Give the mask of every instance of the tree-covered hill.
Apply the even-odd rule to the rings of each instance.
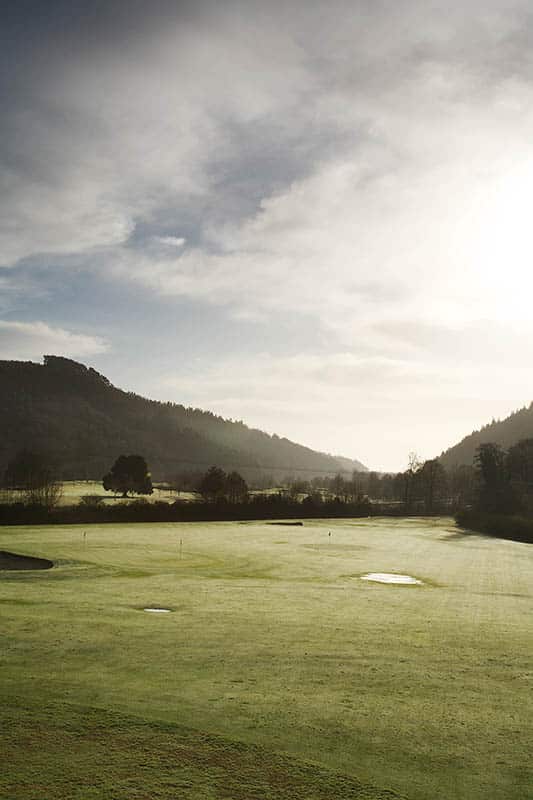
[[[507,449],[521,440],[533,437],[533,402],[529,407],[525,407],[513,413],[503,420],[494,420],[480,429],[467,436],[456,445],[443,452],[438,460],[447,468],[451,468],[456,465],[472,464],[477,449],[481,444],[490,442],[498,444]]]
[[[22,448],[45,453],[57,466],[59,474],[63,479],[100,478],[121,453],[139,453],[145,457],[156,479],[172,478],[179,470],[202,470],[214,463],[227,469],[235,468],[251,476],[262,473],[282,476],[288,473],[321,474],[365,468],[358,462],[317,452],[283,438],[250,428],[241,422],[228,421],[210,412],[171,403],[156,402],[116,388],[103,376],[94,370],[69,359],[45,355],[44,363],[0,361],[0,472],[4,470],[9,460]]]

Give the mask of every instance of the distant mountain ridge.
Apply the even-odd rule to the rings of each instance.
[[[214,463],[228,469],[237,469],[250,476],[262,473],[281,477],[287,474],[303,475],[324,474],[367,469],[358,461],[322,453],[274,435],[250,428],[243,423],[226,420],[210,412],[171,403],[156,402],[117,388],[104,376],[78,362],[58,356],[45,356],[43,364],[20,361],[0,361],[0,469],[2,473],[10,457],[23,448],[47,453],[58,466],[62,479],[101,478],[119,454],[138,453],[145,456],[156,480],[167,479],[184,470],[202,470]]]
[[[495,420],[462,439],[459,443],[443,452],[439,458],[440,462],[447,468],[464,464],[472,464],[476,451],[480,444],[491,442],[499,444],[506,449],[515,444],[522,439],[533,438],[533,402],[527,407],[517,410],[502,420]]]

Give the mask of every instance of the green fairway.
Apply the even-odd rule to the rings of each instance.
[[[414,800],[524,800],[531,798],[533,778],[528,757],[533,730],[533,701],[531,689],[533,549],[528,545],[460,533],[449,519],[307,521],[303,528],[250,523],[14,527],[0,529],[0,550],[53,559],[53,570],[0,572],[2,752],[9,753],[0,775],[1,800],[184,798],[247,800],[385,798],[390,790]],[[388,585],[359,580],[367,572],[395,572],[421,579],[422,585]],[[150,614],[141,610],[150,606],[170,608],[171,614]]]

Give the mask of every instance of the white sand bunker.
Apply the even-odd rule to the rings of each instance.
[[[171,613],[171,609],[163,608],[148,607],[143,609],[145,612],[156,613]]]
[[[361,580],[390,584],[415,585],[414,584],[420,585],[424,582],[409,575],[405,575],[388,573],[369,573],[361,577]]]

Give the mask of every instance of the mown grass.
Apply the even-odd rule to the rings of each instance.
[[[3,715],[11,733],[2,757],[9,766],[0,777],[0,791],[12,800],[40,800],[53,797],[63,800],[132,800],[148,798],[182,798],[186,800],[210,800],[221,797],[236,800],[300,800],[305,797],[312,800],[393,800],[399,796],[394,793],[362,784],[353,777],[339,775],[315,764],[294,759],[258,746],[249,745],[174,725],[150,722],[106,711],[57,704],[36,710],[5,707]]]
[[[0,573],[3,648],[0,666],[4,745],[9,751],[2,798],[189,798],[382,797],[388,788],[414,799],[523,800],[532,796],[529,757],[533,715],[531,684],[533,555],[529,545],[462,534],[448,520],[372,520],[307,521],[303,528],[277,529],[266,524],[186,524],[17,528],[0,530],[0,549],[52,558],[59,566],[39,573]],[[358,575],[374,571],[407,573],[425,580],[425,586],[378,585],[358,580]],[[188,761],[174,764],[171,753],[187,741]],[[150,605],[171,607],[174,613],[158,616],[138,610]],[[202,781],[211,748],[217,751],[216,768]],[[28,795],[28,771],[42,783]],[[69,759],[73,735],[81,757]],[[57,776],[65,772],[70,783],[66,789]],[[263,772],[272,760],[274,780]],[[329,788],[319,794],[320,773]],[[103,770],[101,753],[107,754],[110,767]],[[308,783],[297,784],[302,769]],[[78,725],[87,717],[91,730]]]

